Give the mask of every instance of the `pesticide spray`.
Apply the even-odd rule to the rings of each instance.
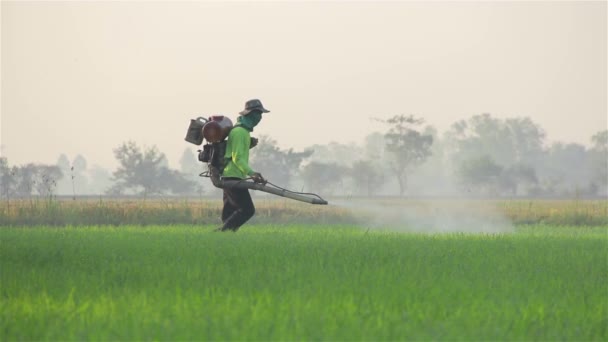
[[[332,201],[332,204],[347,210],[355,217],[358,224],[367,229],[374,230],[384,230],[404,232],[429,233],[484,233],[488,234],[507,233],[514,231],[512,223],[490,204],[476,201],[468,201],[461,199],[439,200],[413,200],[397,199],[375,200],[354,199],[350,200]]]

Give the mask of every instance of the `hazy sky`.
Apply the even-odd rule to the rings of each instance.
[[[370,121],[370,117],[387,117],[397,114],[413,114],[424,118],[443,133],[454,121],[487,112],[497,117],[529,116],[546,129],[549,142],[558,140],[588,144],[591,135],[607,127],[607,1],[588,2],[142,2],[1,2],[1,152],[14,165],[33,161],[54,163],[62,151],[71,159],[81,153],[91,163],[113,168],[116,164],[111,150],[127,139],[146,145],[157,145],[175,168],[184,148],[197,149],[183,140],[190,118],[224,113],[234,119],[248,98],[260,98],[271,113],[265,115],[254,135],[268,134],[279,142],[279,146],[299,149],[317,143],[362,141],[369,132],[384,129],[380,124]]]

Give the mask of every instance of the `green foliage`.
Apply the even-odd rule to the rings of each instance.
[[[130,141],[122,144],[114,150],[114,154],[120,165],[113,174],[113,180],[116,182],[108,192],[112,194],[137,193],[146,196],[150,195],[170,193],[179,194],[188,194],[197,193],[196,184],[192,181],[185,178],[179,171],[170,169],[166,165],[167,163],[165,155],[158,150],[155,146],[141,149],[136,143]]]
[[[302,167],[301,176],[306,186],[306,191],[311,192],[322,192],[331,195],[335,189],[342,187],[344,178],[348,173],[348,168],[336,163],[327,163],[314,161]]]
[[[454,123],[446,134],[445,143],[452,161],[456,165],[460,178],[466,185],[483,189],[486,193],[515,195],[522,194],[530,194],[534,189],[538,190],[538,184],[537,169],[541,169],[545,152],[543,148],[545,133],[541,127],[528,118],[515,118],[499,119],[487,114],[473,116],[467,120],[462,120]]]
[[[592,138],[593,147],[590,152],[591,166],[591,177],[594,183],[592,183],[598,187],[597,193],[608,196],[608,129],[595,134]]]
[[[608,291],[607,228],[532,226],[505,235],[461,234],[432,235],[366,231],[355,227],[293,225],[289,226],[250,226],[238,233],[211,233],[212,227],[168,226],[145,227],[7,228],[0,229],[0,339],[5,341],[24,340],[379,340],[608,340],[606,295]]]
[[[250,164],[255,170],[261,172],[265,178],[272,180],[276,184],[287,187],[290,183],[293,177],[297,174],[301,164],[313,154],[313,149],[308,149],[301,152],[296,152],[292,149],[283,150],[279,148],[276,141],[267,136],[262,135],[257,146],[251,155],[252,160]]]
[[[359,191],[359,194],[369,196],[369,197],[373,196],[384,182],[384,177],[381,166],[369,160],[360,160],[353,162],[350,171],[350,176]]]
[[[398,115],[383,121],[391,126],[385,136],[387,152],[391,155],[390,162],[391,168],[399,183],[400,195],[404,194],[407,182],[407,174],[415,167],[423,163],[431,154],[431,147],[433,143],[433,137],[429,134],[421,133],[417,127],[421,125],[424,121],[413,116]]]
[[[547,150],[543,160],[543,166],[541,170],[543,178],[547,180],[554,187],[546,187],[546,191],[550,193],[554,193],[561,189],[571,187],[582,188],[587,186],[591,176],[589,165],[589,156],[584,145],[569,143],[571,144],[553,143]]]
[[[15,197],[30,197],[34,195],[45,197],[52,197],[55,193],[57,182],[64,176],[60,168],[54,165],[35,164],[31,163],[20,166],[9,166],[8,160],[4,157],[0,157],[0,198],[8,200]]]
[[[452,150],[454,158],[458,161],[486,155],[493,156],[497,163],[504,166],[509,166],[515,164],[532,164],[540,157],[545,136],[544,130],[528,118],[509,118],[504,120],[493,117],[486,113],[481,115],[475,115],[467,120],[462,120],[454,123],[446,134],[447,141]]]
[[[466,186],[477,186],[482,188],[491,189],[497,186],[501,176],[503,169],[500,165],[496,164],[490,156],[484,155],[484,156],[466,161],[461,164],[459,175],[461,179]]]
[[[603,130],[593,135],[591,139],[593,144],[593,148],[599,151],[601,151],[608,152],[608,130]]]

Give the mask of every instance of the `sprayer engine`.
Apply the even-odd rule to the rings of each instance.
[[[209,171],[201,174],[201,176],[210,177],[214,186],[218,187],[222,187],[221,175],[224,167],[224,157],[227,143],[226,139],[230,131],[233,127],[232,122],[228,117],[217,115],[211,116],[207,119],[200,117],[196,119],[192,119],[186,135],[185,140],[196,145],[201,145],[205,139],[207,142],[199,152],[198,156],[198,160],[208,164]]]
[[[204,139],[211,143],[216,143],[225,140],[233,126],[232,122],[227,116],[212,116],[207,119],[200,117],[196,119],[192,119],[186,135],[185,140],[196,145],[201,145]]]

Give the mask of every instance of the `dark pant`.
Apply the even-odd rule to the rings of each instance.
[[[223,225],[222,230],[231,230],[235,231],[247,221],[255,214],[255,208],[250,194],[248,189],[223,189],[223,200],[224,204],[222,212],[222,219]],[[232,180],[232,178],[224,178],[227,180]]]

